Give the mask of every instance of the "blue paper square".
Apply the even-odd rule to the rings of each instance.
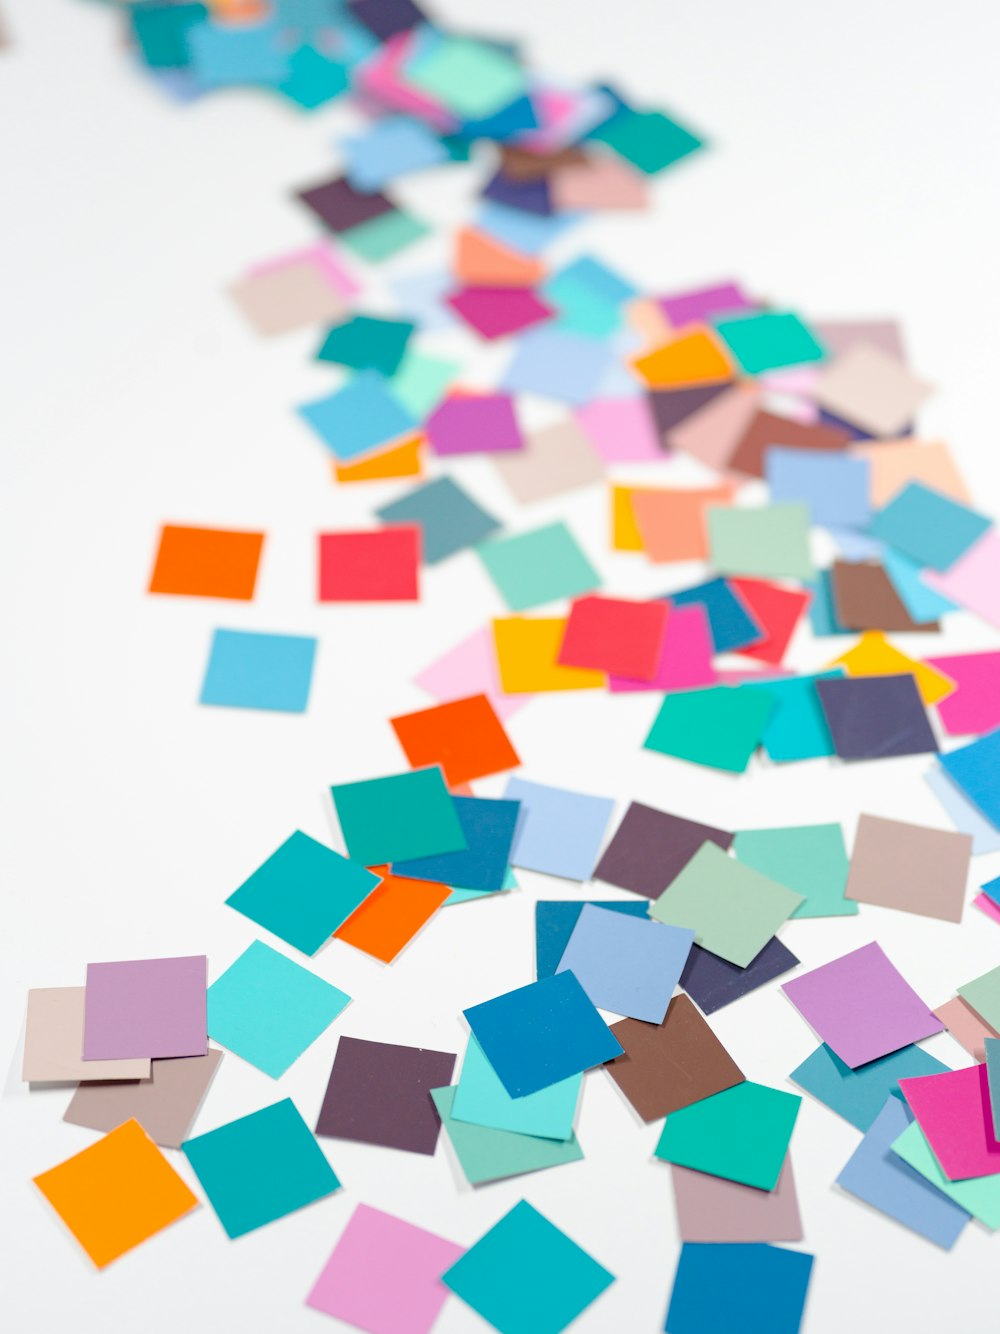
[[[500,204],[486,203],[481,208],[475,220],[475,226],[510,248],[534,257],[540,255],[561,234],[581,221],[585,215],[578,213],[570,213],[547,216],[532,215]]]
[[[455,553],[478,544],[500,528],[499,520],[475,502],[451,477],[440,477],[409,492],[397,500],[381,507],[375,513],[385,523],[419,523],[423,536],[422,551],[426,564],[436,564]]]
[[[345,462],[387,444],[412,431],[415,421],[390,390],[382,376],[376,371],[362,371],[340,389],[325,398],[298,408],[299,413],[338,460]]]
[[[814,1256],[764,1244],[686,1243],[682,1246],[665,1325],[666,1334],[799,1334]]]
[[[835,600],[833,596],[831,570],[825,569],[817,572],[816,580],[805,586],[811,590],[813,595],[809,606],[808,613],[813,634],[817,637],[856,634],[842,625],[837,617]]]
[[[957,501],[918,482],[910,482],[877,513],[871,524],[872,532],[879,538],[894,547],[919,565],[941,571],[947,569],[992,527],[992,521]]]
[[[377,191],[397,177],[405,173],[437,165],[448,160],[448,155],[439,138],[420,122],[407,116],[391,116],[375,122],[363,136],[338,139],[337,146],[344,152],[346,176],[355,189],[368,193]]]
[[[278,1078],[324,1032],[350,1001],[351,997],[262,942],[256,940],[209,988],[207,994],[208,1036],[271,1077]]]
[[[463,1011],[488,1060],[509,1093],[515,1097],[528,1095],[619,1056],[623,1049],[600,1016],[573,973],[567,971],[511,991]]]
[[[584,905],[557,969],[557,975],[572,970],[595,1007],[656,1025],[662,1022],[694,940],[694,931],[603,909],[594,905]]]
[[[918,624],[934,621],[944,614],[956,609],[956,604],[926,584],[920,576],[922,567],[901,553],[892,548],[884,548],[881,559],[884,570],[910,618]]]
[[[971,1215],[891,1150],[891,1146],[915,1119],[901,1098],[888,1097],[860,1144],[837,1177],[837,1184],[858,1198],[946,1250],[951,1249]]]
[[[200,697],[201,704],[301,713],[307,710],[317,642],[313,637],[284,635],[217,629],[214,634]]]
[[[540,979],[554,974],[582,910],[586,902],[538,900],[535,906],[536,958],[536,977]],[[648,902],[644,900],[634,901],[594,901],[593,906],[642,918],[648,918]]]
[[[594,396],[594,387],[611,364],[614,356],[613,349],[605,342],[570,331],[548,327],[531,329],[519,338],[514,356],[503,378],[502,387],[506,392],[536,394],[580,407]]]
[[[721,577],[697,586],[665,595],[665,599],[678,606],[698,605],[703,607],[707,616],[715,653],[737,652],[742,648],[759,642],[764,637],[761,629],[729,584]]]
[[[948,1068],[920,1047],[912,1044],[854,1069],[846,1065],[826,1044],[822,1044],[791,1073],[789,1079],[863,1132],[869,1128],[890,1095],[900,1098],[899,1079],[942,1073]]]
[[[230,1238],[236,1238],[335,1192],[341,1185],[315,1138],[290,1099],[286,1099],[186,1142],[181,1146],[204,1191]]]
[[[969,744],[940,756],[940,763],[953,781],[994,827],[1000,828],[1000,728]]]
[[[925,780],[957,831],[972,836],[972,856],[982,856],[1000,850],[1000,832],[965,795],[944,770],[936,766],[924,773]]]
[[[496,891],[503,888],[510,860],[510,852],[519,810],[518,802],[513,801],[467,797],[453,797],[454,806],[467,846],[465,850],[394,862],[393,873],[400,876],[434,881],[453,886],[477,890]]]
[[[589,795],[511,777],[504,796],[522,804],[511,854],[511,863],[517,867],[582,882],[591,878],[614,805],[613,799]]]
[[[344,64],[329,58],[311,45],[303,45],[290,55],[288,73],[278,86],[282,94],[297,105],[306,110],[316,109],[334,99],[346,90],[349,82]]]
[[[823,526],[866,527],[871,519],[870,494],[870,461],[834,451],[797,449],[772,446],[765,450],[765,475],[770,488],[770,502],[803,501],[808,505],[812,522]]]
[[[206,89],[236,86],[278,85],[289,75],[289,60],[281,24],[274,19],[263,23],[248,25],[223,24],[210,21],[190,29],[188,36],[192,67],[201,86]]]
[[[226,899],[227,904],[306,954],[313,955],[361,904],[380,882],[379,877],[300,831],[295,831],[249,878]]]

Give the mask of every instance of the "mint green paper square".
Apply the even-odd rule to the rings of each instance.
[[[891,1146],[891,1150],[933,1185],[980,1221],[992,1232],[1000,1228],[1000,1176],[994,1175],[960,1181],[950,1181],[940,1167],[919,1124],[914,1120]]]
[[[765,695],[772,701],[773,709],[765,724],[762,741],[763,748],[769,759],[775,762],[787,762],[834,755],[834,744],[820,702],[815,681],[844,676],[842,669],[836,669],[810,676],[779,678],[759,684],[743,685],[740,689]]]
[[[441,907],[452,906],[456,904],[492,896],[519,887],[512,870],[508,867],[502,886],[499,890],[488,889],[484,890],[461,887],[452,887],[449,896]]]
[[[996,1031],[1000,1031],[1000,967],[996,967],[972,981],[957,988],[958,995],[967,1002],[986,1023]]]
[[[228,905],[306,954],[312,955],[326,943],[341,924],[352,914],[379,883],[379,877],[299,831],[295,831],[226,901]]]
[[[563,1141],[571,1139],[583,1074],[575,1075],[532,1094],[515,1098],[508,1093],[484,1053],[475,1036],[470,1036],[450,1114],[457,1120],[493,1129]]]
[[[454,1086],[431,1091],[431,1096],[463,1172],[471,1186],[507,1178],[581,1160],[584,1154],[574,1134],[565,1141],[510,1132],[456,1120],[453,1114],[453,1106],[456,1090]]]
[[[479,120],[489,117],[521,96],[525,87],[524,72],[517,61],[503,52],[476,40],[460,37],[443,37],[430,48],[426,55],[419,56],[406,67],[406,82],[441,101],[462,120]]]
[[[408,350],[390,381],[390,387],[394,395],[416,420],[422,420],[438,405],[460,369],[456,363]]]
[[[396,775],[331,786],[331,793],[351,859],[367,866],[377,865],[466,850],[467,844],[451,795],[437,766]]]
[[[856,915],[859,904],[844,897],[849,864],[841,825],[830,824],[752,830],[737,832],[732,849],[740,862],[804,896],[804,901],[791,915],[796,918]]]
[[[654,1155],[665,1161],[767,1191],[774,1190],[784,1163],[801,1102],[800,1096],[747,1081],[668,1115]]]
[[[644,743],[645,748],[705,766],[732,772],[744,772],[755,749],[761,742],[766,722],[773,706],[771,701],[765,694],[746,691],[738,687],[717,686],[669,693],[665,696]]]
[[[273,1078],[278,1078],[324,1032],[351,1000],[350,996],[263,943],[256,940],[209,988],[207,994],[208,1036]]]
[[[522,1200],[442,1275],[441,1281],[501,1334],[559,1334],[613,1282],[615,1277],[528,1203]]]
[[[643,112],[624,109],[591,134],[591,138],[603,142],[646,174],[655,174],[703,146],[703,141],[688,130],[659,111]]]
[[[510,610],[518,612],[554,601],[575,597],[595,589],[602,581],[564,522],[556,522],[531,531],[498,538],[480,545],[477,551],[487,571]]]
[[[803,901],[803,896],[736,860],[714,844],[705,842],[649,909],[649,917],[669,925],[693,929],[697,945],[741,968],[746,968]]]
[[[710,562],[720,574],[792,579],[810,581],[816,577],[810,550],[810,522],[808,505],[794,501],[752,507],[730,506],[709,506],[706,511]]]
[[[341,1185],[315,1138],[289,1098],[187,1141],[181,1147],[229,1238],[236,1238],[333,1193]]]
[[[795,313],[767,311],[718,320],[714,325],[746,374],[758,374],[788,366],[814,362],[824,359],[827,351]]]
[[[429,229],[425,224],[401,210],[394,210],[347,229],[340,234],[340,240],[365,261],[378,262],[388,258],[426,235]]]

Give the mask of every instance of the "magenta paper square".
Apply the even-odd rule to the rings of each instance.
[[[961,1181],[1000,1173],[1000,1146],[993,1132],[993,1121],[986,1064],[978,1064],[967,1068],[925,1076],[901,1079],[898,1084],[942,1169],[950,1181]]]
[[[437,455],[488,453],[524,449],[524,442],[516,418],[512,400],[509,396],[497,394],[447,398],[428,418],[425,427],[428,440]]]
[[[440,1281],[440,1275],[463,1255],[465,1248],[382,1211],[359,1204],[306,1300],[307,1305],[372,1334],[428,1334],[450,1290]]]
[[[852,1069],[944,1030],[943,1026],[901,975],[877,943],[872,942],[783,985],[784,992],[820,1037]]]
[[[88,964],[85,996],[84,1059],[115,1059],[136,1057],[167,1058],[205,1055],[207,1051],[207,1018],[206,1014],[207,956],[184,957]]]

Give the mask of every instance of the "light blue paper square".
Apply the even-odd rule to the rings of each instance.
[[[594,396],[595,386],[613,361],[613,349],[605,342],[577,333],[557,328],[541,327],[527,332],[518,339],[515,354],[503,377],[502,388],[508,392],[537,394],[576,406],[584,404]]]
[[[516,777],[508,781],[504,797],[521,802],[521,812],[511,853],[512,864],[520,868],[582,882],[591,877],[614,805],[613,799],[593,796],[524,780]]]
[[[448,154],[438,137],[419,121],[405,116],[394,116],[376,122],[367,133],[359,137],[350,137],[337,142],[345,157],[345,173],[351,185],[357,190],[368,193],[379,190],[400,175],[437,165],[448,160]]]
[[[316,638],[220,629],[216,629],[199,700],[202,704],[301,713],[307,709],[317,642]]]
[[[607,910],[588,903],[583,908],[555,973],[572,971],[595,1006],[613,1013],[655,1024],[661,1024],[695,938],[693,930]]]
[[[946,570],[992,527],[992,521],[957,501],[918,482],[910,482],[890,500],[884,508],[875,515],[871,525],[873,534],[894,547],[919,565],[941,571]]]
[[[299,413],[337,459],[343,462],[353,459],[412,431],[415,421],[391,391],[383,377],[376,371],[364,371],[356,375],[341,388],[325,398],[299,407]]]
[[[870,520],[870,461],[840,452],[821,450],[808,450],[773,446],[765,449],[765,472],[772,502],[803,500],[808,506],[812,523],[824,526],[866,527]]]

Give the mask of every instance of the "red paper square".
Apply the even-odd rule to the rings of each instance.
[[[372,531],[326,533],[319,536],[319,602],[402,601],[417,600],[419,596],[418,570],[421,551],[421,530],[419,524],[390,525]]]
[[[746,606],[754,620],[758,622],[765,636],[760,642],[739,649],[739,654],[775,665],[780,664],[799,620],[811,600],[811,594],[807,591],[789,589],[764,580],[745,578],[730,578],[726,580]]]
[[[650,681],[656,676],[669,608],[665,601],[640,602],[596,596],[589,596],[573,601],[558,658],[560,665],[595,669],[637,680]]]

